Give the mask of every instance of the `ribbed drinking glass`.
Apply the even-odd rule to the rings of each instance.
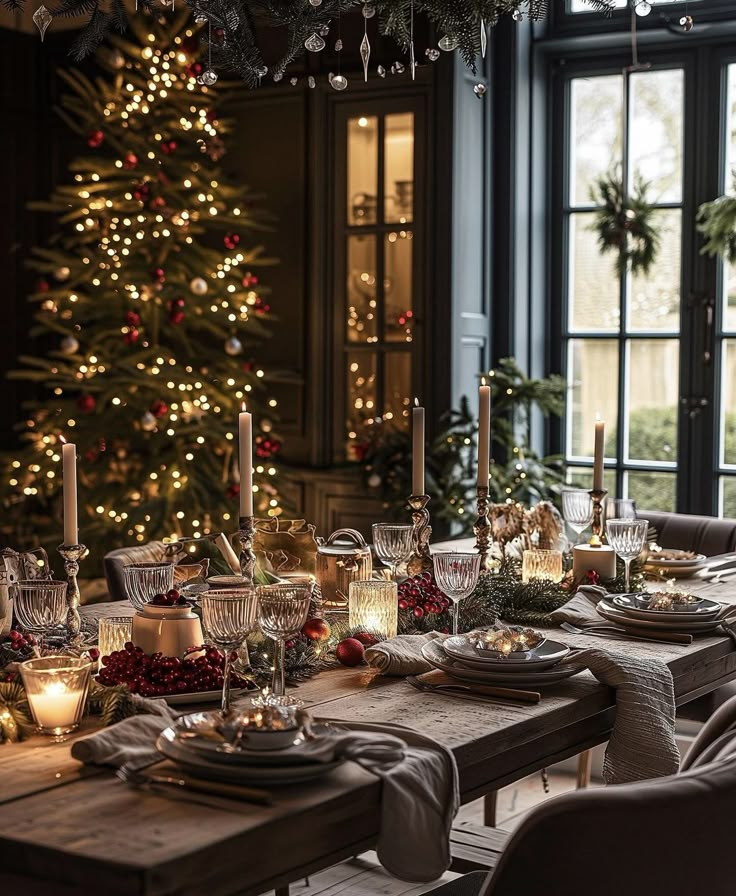
[[[123,569],[124,582],[126,595],[133,606],[137,609],[143,609],[153,596],[157,594],[165,593],[173,588],[174,574],[173,563],[145,562],[126,565]]]
[[[59,581],[43,579],[18,580],[11,589],[16,617],[23,628],[33,633],[44,633],[64,623],[67,609],[66,601],[67,585],[66,581]]]
[[[274,696],[281,697],[285,695],[284,652],[286,640],[295,636],[300,632],[308,617],[311,595],[311,587],[307,585],[275,584],[258,587],[258,622],[264,635],[275,642],[275,651],[272,689]]]
[[[230,708],[230,680],[232,665],[232,653],[240,648],[246,640],[248,634],[255,630],[258,617],[258,599],[255,589],[239,589],[235,590],[212,590],[202,593],[200,600],[204,630],[207,638],[224,653],[225,661],[222,700],[222,714],[228,713]]]
[[[611,519],[623,519],[627,520],[636,518],[636,505],[635,500],[611,497],[607,497],[604,504],[604,516],[606,520]]]
[[[590,493],[583,489],[562,489],[562,507],[564,519],[576,533],[578,537],[593,522],[593,505]]]
[[[452,602],[453,635],[458,635],[459,601],[467,597],[474,591],[479,578],[481,557],[479,553],[439,552],[433,555],[434,571],[437,584]]]
[[[632,560],[640,554],[646,543],[649,521],[645,519],[612,519],[607,521],[606,528],[606,534],[609,544],[624,562],[625,566],[625,590],[628,594],[630,588],[630,565]]]
[[[391,579],[396,577],[397,566],[408,561],[411,555],[413,546],[413,527],[408,525],[397,525],[385,523],[375,523],[372,527],[374,549],[379,559],[388,566]]]

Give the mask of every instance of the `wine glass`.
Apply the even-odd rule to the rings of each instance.
[[[439,587],[452,602],[453,635],[458,635],[459,601],[467,597],[474,591],[479,577],[481,556],[477,553],[447,552],[437,552],[433,557],[435,578]]]
[[[634,500],[620,498],[606,497],[604,507],[604,515],[606,520],[611,519],[621,519],[623,520],[636,519],[636,504]]]
[[[412,553],[413,543],[412,537],[413,527],[409,525],[397,525],[385,523],[377,523],[372,526],[374,548],[379,559],[389,567],[389,574],[392,581],[396,576],[397,567],[408,560]]]
[[[625,564],[625,590],[627,594],[630,589],[630,565],[632,560],[640,554],[646,543],[649,521],[645,519],[612,519],[607,521],[606,528],[607,539],[610,545]]]
[[[223,674],[222,713],[227,714],[230,709],[230,680],[232,661],[231,654],[244,643],[248,634],[256,629],[258,610],[258,599],[255,589],[238,589],[236,590],[211,590],[202,594],[200,598],[200,605],[202,612],[202,620],[207,638],[225,654],[225,665]]]
[[[282,583],[258,587],[258,622],[264,635],[275,642],[275,651],[272,690],[275,697],[285,696],[285,675],[284,671],[285,641],[297,635],[307,620],[312,593],[311,586]]]
[[[578,537],[593,522],[593,505],[590,493],[584,489],[569,488],[562,490],[562,506],[564,519],[576,533]]]

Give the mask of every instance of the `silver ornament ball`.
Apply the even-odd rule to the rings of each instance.
[[[487,91],[487,86],[482,83],[478,83],[474,85],[474,92],[477,97],[482,98],[486,95]]]
[[[336,75],[332,75],[330,78],[330,83],[333,88],[337,91],[342,91],[346,89],[348,85],[348,81],[346,77],[340,74]]]
[[[57,281],[64,281],[68,279],[71,273],[70,268],[66,266],[61,266],[55,271],[54,276]]]
[[[685,15],[680,18],[679,23],[683,31],[688,32],[692,30],[694,23],[693,17],[689,15]]]
[[[243,349],[242,344],[238,338],[233,336],[226,340],[224,347],[226,354],[230,356],[235,356],[241,353]]]
[[[144,431],[149,432],[155,430],[157,425],[157,421],[154,415],[150,411],[146,411],[142,416],[140,420],[141,426]]]
[[[202,296],[206,294],[208,290],[208,285],[205,279],[201,277],[194,277],[190,283],[190,289],[193,294],[200,296]]]
[[[459,45],[458,39],[453,35],[445,35],[439,40],[438,45],[440,49],[446,52],[454,51]]]
[[[205,86],[213,86],[218,80],[218,75],[212,68],[206,68],[201,74],[198,79],[199,82]]]
[[[65,354],[73,354],[77,352],[79,348],[79,341],[73,336],[67,335],[60,341],[60,350]]]

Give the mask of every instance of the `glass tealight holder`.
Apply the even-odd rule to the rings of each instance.
[[[349,625],[351,629],[361,629],[386,639],[396,637],[398,628],[398,587],[395,582],[372,580],[351,582],[349,588]]]
[[[47,656],[24,661],[19,667],[33,718],[40,732],[60,740],[78,727],[84,710],[90,679],[92,665],[88,659],[71,656]]]
[[[98,648],[100,656],[100,665],[103,657],[108,657],[114,652],[123,650],[126,643],[132,640],[132,616],[113,616],[99,619]]]
[[[563,560],[561,551],[551,550],[532,549],[523,551],[522,566],[522,582],[527,583],[534,579],[541,579],[559,583],[563,577]]]

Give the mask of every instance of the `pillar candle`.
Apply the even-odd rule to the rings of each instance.
[[[595,424],[594,466],[593,477],[593,489],[599,491],[604,490],[604,454],[605,432],[605,422],[599,419]]]
[[[413,409],[413,458],[412,481],[412,495],[425,495],[425,480],[424,476],[425,468],[425,409],[417,405]]]
[[[483,383],[479,390],[479,427],[478,450],[478,462],[477,485],[481,487],[488,487],[489,479],[490,433],[491,387]]]
[[[581,580],[587,571],[594,570],[604,580],[616,578],[616,553],[608,544],[597,547],[586,544],[582,544],[573,546],[573,576],[576,581]]]
[[[63,443],[62,448],[63,476],[64,533],[64,545],[75,545],[79,544],[78,527],[77,492],[76,445],[69,443]]]
[[[240,516],[253,516],[253,450],[252,427],[252,414],[244,410],[239,414],[239,455],[240,477]]]

